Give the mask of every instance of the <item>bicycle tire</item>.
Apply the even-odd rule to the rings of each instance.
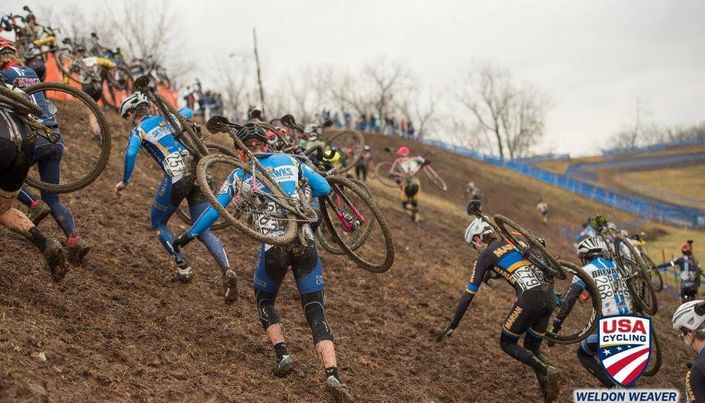
[[[649,315],[655,315],[658,309],[658,301],[645,263],[630,241],[622,237],[618,236],[614,238],[614,249],[615,261],[618,269],[626,280],[627,287],[638,309]],[[636,271],[630,270],[630,266],[625,265],[624,257],[622,255],[620,245],[623,245],[628,251],[636,267]],[[646,301],[647,297],[652,301]]]
[[[586,285],[585,289],[590,295],[590,299],[592,306],[592,313],[587,323],[580,331],[569,334],[556,334],[550,330],[546,332],[545,339],[557,344],[573,344],[582,341],[590,335],[594,333],[597,327],[597,320],[602,314],[602,302],[594,280],[580,267],[574,263],[562,260],[557,260],[566,272],[577,277]]]
[[[662,275],[656,265],[650,257],[646,253],[642,253],[642,257],[647,265],[649,266],[652,278],[653,280],[655,276],[655,282],[652,282],[652,284],[655,284],[654,291],[661,292],[663,289],[664,284]]]
[[[652,318],[651,332],[652,338],[652,342],[651,349],[652,355],[649,359],[649,364],[645,370],[643,375],[647,377],[651,377],[657,374],[661,368],[662,362],[662,353],[661,344],[656,332],[656,328],[654,324]]]
[[[76,191],[85,188],[97,179],[104,170],[110,157],[111,147],[111,135],[110,128],[100,108],[97,104],[89,95],[82,91],[67,84],[52,82],[43,82],[25,88],[25,92],[31,94],[48,90],[66,93],[80,100],[89,109],[96,120],[100,129],[101,137],[100,154],[95,165],[86,175],[71,183],[61,184],[50,184],[27,175],[25,183],[37,189],[54,193],[67,193]],[[62,132],[62,137],[66,134]]]
[[[337,139],[338,140],[346,136],[352,136],[353,140],[360,146],[354,152],[352,156],[347,160],[345,165],[337,169],[337,173],[344,173],[350,170],[359,160],[362,156],[363,151],[365,143],[364,138],[359,132],[350,130],[346,130],[332,136],[330,140],[325,142],[331,147]]]
[[[423,170],[430,182],[438,188],[443,191],[447,191],[448,189],[447,185],[443,179],[441,178],[439,174],[428,165],[425,165]]]
[[[396,187],[401,186],[397,182],[389,177],[392,164],[391,162],[383,162],[375,165],[375,173],[378,180],[384,185],[388,187]]]
[[[327,227],[325,222],[322,222],[319,226],[317,230],[317,234],[316,238],[321,248],[334,255],[345,255],[345,251],[337,245],[337,244],[334,240],[331,242],[324,233],[324,229],[330,234],[331,230]]]
[[[328,225],[335,240],[347,255],[361,267],[366,270],[371,272],[380,273],[388,271],[391,267],[394,261],[394,247],[391,233],[381,212],[375,204],[368,198],[366,194],[353,183],[342,177],[335,176],[327,178],[328,183],[333,187],[347,187],[365,204],[372,214],[372,218],[379,224],[384,240],[384,245],[385,251],[384,260],[380,263],[370,262],[358,254],[358,250],[353,250],[350,245],[347,245],[335,228],[327,212],[329,199],[325,198],[321,199],[321,208],[324,222]],[[368,228],[372,228],[373,221]]]
[[[55,58],[57,66],[63,75],[65,84],[69,81],[73,81],[82,85],[86,85],[90,84],[94,80],[89,76],[85,79],[81,79],[81,73],[80,71],[76,73],[72,72],[70,67],[64,66],[62,61],[59,60],[61,56],[65,55],[69,57],[71,65],[73,65],[73,63],[77,58],[69,52],[59,52],[59,54],[55,53]],[[74,75],[74,74],[78,74],[78,78]]]
[[[498,214],[494,216],[494,221],[499,229],[503,237],[515,246],[521,253],[526,258],[534,264],[546,274],[561,280],[566,279],[567,273],[558,262],[533,235],[510,219],[502,215]],[[516,237],[513,232],[505,227],[509,227],[520,234],[530,244],[527,245]],[[535,249],[546,259],[540,259],[542,256],[536,256]]]
[[[354,243],[347,246],[354,251],[358,249],[365,243],[373,229],[371,224],[364,227],[362,232],[360,236],[356,237]],[[332,252],[330,253],[339,254],[343,254],[345,253],[343,249],[339,247],[334,246],[333,244],[329,244],[330,250],[334,250],[336,253]],[[364,192],[366,196],[370,199],[370,202],[374,203],[369,192],[362,186],[358,186],[358,189]],[[328,216],[329,221],[324,221],[324,227],[329,223],[333,222],[333,217]],[[354,179],[350,179],[346,178],[346,180],[350,181],[352,185],[358,185]],[[331,227],[325,227],[330,233],[336,230]],[[328,209],[324,212],[322,208],[321,210],[323,214],[328,214]],[[331,177],[326,178],[330,179]]]
[[[290,244],[297,236],[299,226],[297,222],[291,221],[287,222],[285,233],[276,236],[266,235],[255,230],[239,220],[223,207],[218,201],[215,194],[211,191],[208,179],[208,169],[212,164],[217,163],[229,164],[251,174],[251,168],[233,157],[219,154],[212,154],[206,156],[199,161],[197,168],[197,183],[203,194],[210,203],[218,212],[222,218],[246,235],[258,241],[277,246],[284,246]],[[270,190],[274,196],[284,196],[283,191],[266,176],[257,176],[257,180]]]
[[[185,140],[191,145],[192,145],[194,150],[200,154],[193,157],[197,159],[208,155],[207,148],[199,136],[195,132],[191,123],[191,121],[179,113],[174,106],[158,93],[154,92],[154,96],[163,104],[168,112],[176,119],[177,123],[181,126],[185,138],[180,139]],[[173,128],[178,132],[180,128]]]
[[[176,216],[189,226],[193,224],[190,215],[185,207],[179,207],[176,211]],[[235,157],[234,153],[226,147],[219,144],[211,143],[207,143],[206,145],[208,149],[213,149],[223,154]],[[230,223],[223,221],[219,222],[217,221],[211,226],[211,230],[216,231],[229,227]]]
[[[317,239],[321,247],[328,252],[335,255],[345,255],[345,251],[333,240],[329,240],[325,232],[329,233],[333,231],[327,226],[326,222],[324,221],[319,226],[317,232]],[[351,178],[350,181],[360,186],[360,187],[372,201],[372,197],[369,188],[363,181],[357,179]],[[358,249],[366,240],[369,236],[369,232],[358,238],[359,242],[351,246],[352,251]]]
[[[29,97],[26,97],[12,90],[2,83],[0,86],[0,99],[4,98],[8,100],[14,112],[20,115],[33,115],[40,116],[43,114],[43,110],[37,105],[33,103]]]

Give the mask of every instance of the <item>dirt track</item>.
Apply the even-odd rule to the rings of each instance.
[[[231,260],[240,275],[240,300],[232,308],[221,303],[220,278],[217,267],[201,245],[190,246],[189,253],[198,269],[192,285],[162,285],[162,279],[173,265],[149,227],[148,208],[160,174],[148,156],[141,153],[133,182],[119,201],[113,196],[112,187],[120,178],[127,130],[111,113],[110,120],[115,126],[113,154],[108,169],[90,189],[64,197],[74,212],[84,238],[94,245],[87,265],[73,269],[61,284],[52,284],[37,255],[28,245],[6,237],[0,238],[0,400],[105,401],[127,400],[150,401],[328,401],[323,378],[292,278],[286,279],[278,303],[295,366],[294,374],[283,380],[270,376],[273,354],[257,317],[250,288],[256,244],[228,231],[221,233]],[[445,326],[466,283],[475,253],[462,242],[462,231],[467,223],[462,192],[469,176],[489,195],[489,212],[502,212],[540,233],[565,256],[572,256],[571,248],[560,240],[556,225],[581,222],[595,212],[593,204],[525,178],[438,151],[432,158],[433,164],[449,183],[449,194],[434,192],[426,182],[422,190],[429,195],[420,203],[425,220],[415,226],[399,208],[396,191],[372,188],[392,228],[398,255],[390,272],[379,275],[364,272],[345,259],[322,254],[326,277],[327,315],[335,334],[341,374],[359,401],[484,401],[513,402],[540,401],[538,387],[531,371],[502,353],[498,344],[500,328],[513,298],[509,286],[483,287],[456,334],[444,345],[437,344],[430,333]],[[660,294],[662,308],[655,322],[665,345],[663,369],[654,379],[641,379],[640,386],[681,388],[688,354],[670,329],[670,318],[677,301],[664,292]],[[577,363],[574,346],[558,346],[547,351],[547,358],[569,375],[560,401],[569,401],[571,388],[598,386]],[[552,204],[551,227],[542,226],[533,209],[541,195]],[[369,137],[378,157],[384,145],[398,145],[399,139]],[[48,218],[41,227],[58,235],[56,225]],[[179,232],[186,228],[174,218],[171,226]]]

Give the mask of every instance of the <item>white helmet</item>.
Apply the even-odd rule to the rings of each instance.
[[[672,318],[672,322],[674,330],[678,331],[682,329],[685,329],[692,332],[700,329],[705,322],[705,300],[696,300],[694,301],[690,301],[683,304],[677,309]]]
[[[490,225],[480,218],[478,217],[473,220],[470,225],[466,228],[464,237],[467,244],[472,244],[474,236],[479,235],[485,235],[494,233],[493,229]]]
[[[120,106],[120,113],[121,117],[125,118],[127,114],[139,106],[143,104],[149,104],[148,98],[141,92],[135,92],[123,100]]]
[[[607,248],[603,240],[599,237],[589,237],[584,239],[578,244],[577,248],[577,252],[578,256],[582,257],[591,254],[603,254]]]

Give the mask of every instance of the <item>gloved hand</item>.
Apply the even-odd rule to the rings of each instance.
[[[455,328],[450,328],[452,327],[448,326],[441,332],[436,341],[440,343],[441,342],[450,337],[451,337],[455,330]]]
[[[177,238],[173,243],[173,244],[174,249],[177,253],[180,252],[181,247],[185,246],[193,240],[194,238],[188,235],[188,233],[185,233]]]

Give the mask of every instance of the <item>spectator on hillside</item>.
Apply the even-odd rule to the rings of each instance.
[[[407,130],[407,134],[406,138],[411,139],[413,139],[414,138],[415,128],[412,121],[409,121],[408,123]]]
[[[343,127],[342,126],[340,119],[339,113],[336,111],[333,115],[332,122],[333,120],[334,127],[339,128]]]
[[[349,130],[350,128],[351,130],[352,116],[350,113],[351,112],[343,111],[343,114],[345,129]]]

